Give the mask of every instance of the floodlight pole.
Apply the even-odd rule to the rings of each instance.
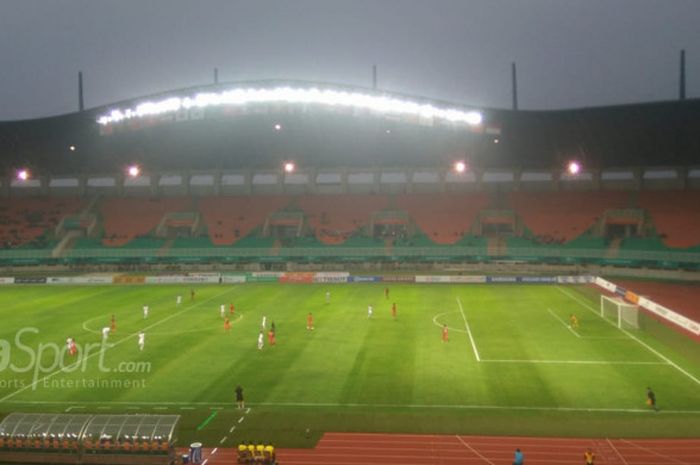
[[[512,110],[518,110],[518,101],[517,74],[516,63],[512,61],[511,66],[511,70],[512,92]]]
[[[682,101],[686,99],[686,90],[685,67],[685,50],[681,50],[680,55],[680,64],[679,87],[679,100]]]
[[[82,71],[78,71],[78,98],[79,110],[81,113],[84,109],[83,83],[83,76]]]

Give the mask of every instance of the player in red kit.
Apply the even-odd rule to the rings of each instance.
[[[443,327],[442,334],[442,338],[443,342],[448,342],[449,340],[448,328],[447,325],[444,325]]]
[[[389,297],[389,289],[387,286],[384,291],[385,295],[385,298],[388,299]]]
[[[229,331],[231,329],[231,325],[228,317],[225,317],[224,323],[224,327],[225,331]]]
[[[111,328],[111,333],[115,333],[116,331],[116,319],[114,313],[111,318],[111,325],[110,330]]]
[[[397,308],[396,303],[393,303],[391,311],[392,311],[392,317],[395,319],[397,315]]]
[[[314,329],[313,322],[313,318],[312,313],[309,313],[307,317],[307,322],[306,329],[308,330],[312,330]]]
[[[268,332],[268,342],[270,346],[275,346],[276,342],[275,337],[275,333],[271,328]]]
[[[235,313],[235,307],[233,303],[231,303],[229,308],[231,316],[232,315]]]

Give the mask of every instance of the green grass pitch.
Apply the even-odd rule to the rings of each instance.
[[[696,435],[700,428],[700,367],[695,359],[641,330],[623,332],[596,314],[599,304],[595,290],[581,286],[517,285],[435,285],[391,284],[389,299],[384,296],[385,284],[251,284],[197,286],[194,302],[185,286],[30,286],[3,288],[0,298],[0,412],[35,411],[118,413],[175,413],[183,416],[180,439],[233,445],[238,440],[271,440],[281,446],[309,446],[325,431],[364,431],[472,434],[683,437]],[[115,314],[118,330],[107,339],[112,346],[103,353],[92,349],[78,366],[63,353],[65,372],[56,363],[54,346],[62,350],[69,335],[81,345],[100,346],[101,331]],[[277,326],[277,345],[259,350],[256,344],[263,314]],[[240,411],[234,407],[234,387],[242,384],[250,412]],[[218,307],[235,303],[231,330],[226,333]],[[645,404],[645,387],[654,387],[660,410],[654,413]],[[139,351],[136,332],[146,332],[145,350]],[[580,328],[568,328],[569,314],[577,314]],[[306,330],[306,314],[313,312],[315,330]],[[449,327],[449,342],[442,342],[442,325]],[[142,305],[150,305],[149,318],[143,319]],[[397,319],[391,317],[391,303],[398,305]],[[374,316],[368,320],[367,305],[374,306]],[[176,306],[176,295],[183,295],[183,305]]]

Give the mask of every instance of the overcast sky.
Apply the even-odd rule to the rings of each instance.
[[[213,81],[213,67],[218,67],[221,81],[275,78],[331,82],[371,86],[371,64],[378,64],[380,88],[388,90],[488,107],[510,107],[510,62],[517,61],[521,109],[550,109],[677,99],[679,49],[686,48],[688,97],[700,97],[700,0],[253,0],[247,1],[225,0],[0,0],[0,120],[30,118],[71,112],[77,110],[77,70],[84,71],[86,107],[93,107],[143,95]]]

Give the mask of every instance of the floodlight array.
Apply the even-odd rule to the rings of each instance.
[[[465,111],[454,108],[440,108],[433,105],[390,97],[335,90],[312,88],[308,89],[284,87],[266,89],[246,88],[235,89],[216,93],[212,92],[200,93],[190,97],[172,97],[157,101],[146,101],[133,108],[112,110],[110,113],[100,116],[97,121],[100,125],[107,125],[125,120],[159,115],[176,112],[185,109],[214,107],[219,106],[242,106],[256,104],[284,103],[291,104],[314,104],[335,107],[346,107],[394,115],[403,115],[442,120],[452,123],[474,126],[481,125],[483,118],[479,111]]]

